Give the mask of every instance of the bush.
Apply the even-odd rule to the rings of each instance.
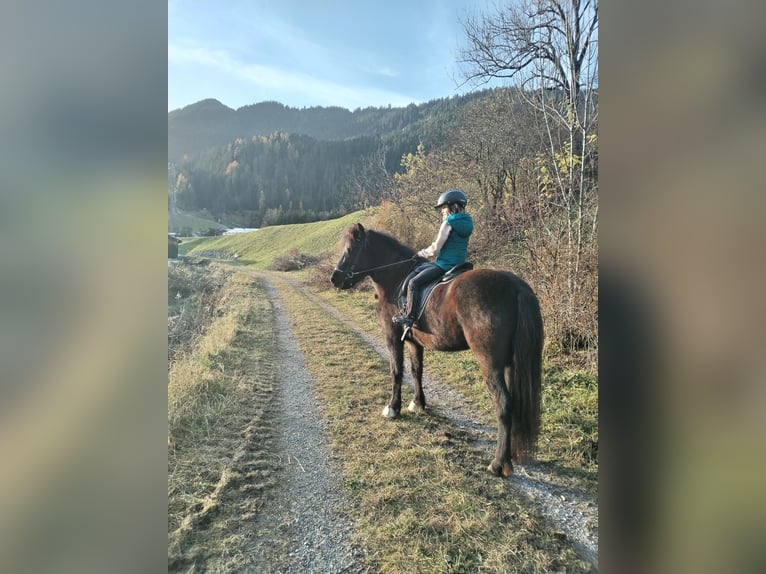
[[[373,222],[372,228],[389,234],[404,244],[417,249],[428,246],[435,238],[439,225],[439,221],[429,210],[421,211],[419,206],[404,206],[388,201],[383,201]]]
[[[227,273],[217,267],[212,270],[186,265],[174,265],[168,267],[168,360],[172,360],[177,354],[191,348],[213,320]]]
[[[330,260],[329,258],[325,258],[323,261],[314,266],[309,275],[308,280],[308,284],[321,290],[326,290],[332,287],[330,279],[335,268],[335,262]]]
[[[290,271],[301,270],[318,263],[321,259],[320,257],[300,252],[297,248],[292,248],[286,255],[275,258],[269,268],[270,270],[283,271]]]
[[[320,290],[327,290],[333,288],[330,279],[335,268],[335,259],[331,259],[327,255],[321,262],[314,266],[307,280],[308,285]],[[374,289],[371,279],[368,277],[358,283],[351,290],[367,292]]]

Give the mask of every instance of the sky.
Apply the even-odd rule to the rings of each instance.
[[[492,5],[485,0],[239,0],[219,1],[168,0],[168,111],[213,97],[232,109],[264,101],[277,101],[291,107],[338,106],[350,109],[387,106],[399,107],[468,92],[478,87],[469,85],[458,87],[461,80],[456,54],[465,41],[461,22],[468,16],[489,13]]]

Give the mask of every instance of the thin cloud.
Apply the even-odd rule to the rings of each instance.
[[[387,77],[391,78],[395,78],[399,77],[399,74],[389,66],[373,66],[361,64],[358,67],[359,70],[364,73]]]
[[[241,62],[223,50],[212,50],[194,46],[180,46],[169,43],[168,52],[169,62],[179,64],[190,64],[212,68],[231,77],[270,92],[292,93],[317,102],[321,105],[334,105],[343,106],[351,109],[373,105],[381,105],[403,106],[413,102],[413,98],[398,93],[361,86],[348,85],[321,79],[305,73],[291,71],[276,67],[257,64],[248,64]],[[389,69],[382,68],[377,73],[395,74]]]

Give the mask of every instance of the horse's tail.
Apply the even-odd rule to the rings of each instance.
[[[509,364],[505,370],[506,383],[511,394],[512,414],[511,446],[514,460],[522,463],[532,459],[537,449],[537,441],[540,427],[541,409],[541,388],[542,356],[544,337],[543,323],[539,303],[536,296],[526,284],[517,291],[517,319],[511,343],[511,356]]]

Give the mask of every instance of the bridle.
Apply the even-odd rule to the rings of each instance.
[[[337,267],[336,266],[334,270],[338,272],[344,273],[347,279],[353,279],[353,277],[360,275],[364,275],[375,271],[403,264],[408,262],[412,263],[414,262],[412,258],[408,259],[402,260],[389,264],[379,266],[371,268],[361,271],[354,271],[354,269],[356,262],[350,266],[348,270],[344,270]]]

